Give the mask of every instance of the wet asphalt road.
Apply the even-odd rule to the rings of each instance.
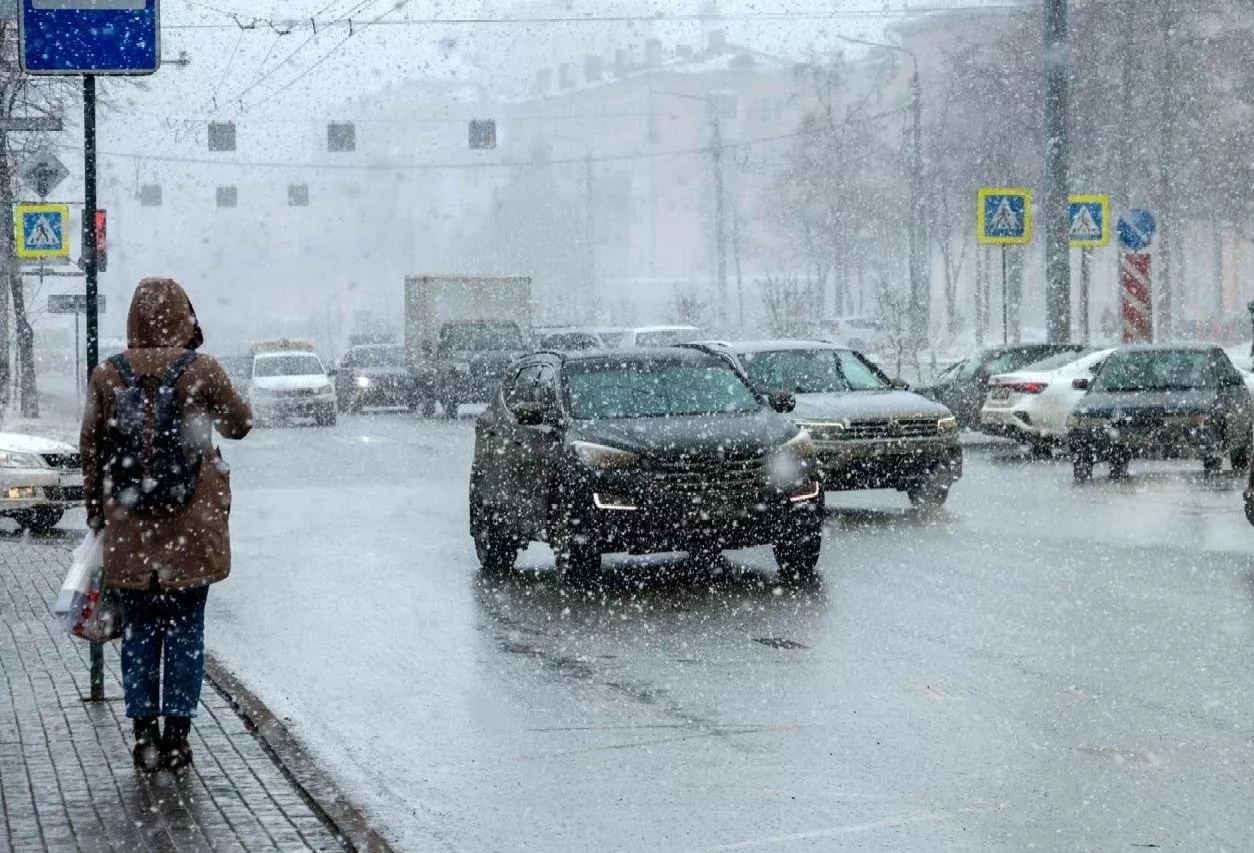
[[[268,429],[225,451],[234,466],[235,573],[210,596],[209,646],[281,715],[400,850],[993,850],[1248,849],[1253,847],[1254,683],[1254,533],[1241,514],[1240,481],[1231,473],[1205,477],[1194,464],[1135,465],[1128,481],[1072,485],[1068,464],[1034,462],[1005,447],[973,449],[947,509],[933,519],[916,514],[902,495],[875,492],[832,496],[819,585],[801,590],[778,586],[769,550],[734,552],[715,575],[694,571],[681,556],[608,560],[601,584],[575,588],[556,583],[548,550],[533,546],[505,582],[481,583],[465,523],[471,423],[416,422],[406,414],[345,417],[336,429]]]

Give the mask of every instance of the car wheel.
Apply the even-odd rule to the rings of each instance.
[[[459,404],[453,401],[446,400],[442,404],[443,411],[445,419],[453,420],[458,417],[458,412]]]
[[[815,578],[821,550],[822,539],[820,530],[809,530],[792,534],[774,544],[773,552],[781,574],[784,578],[795,581],[811,580]]]
[[[518,553],[523,544],[514,532],[502,529],[494,523],[492,511],[473,499],[470,509],[472,534],[479,563],[484,574],[503,574],[513,569],[516,562]]]
[[[1131,460],[1126,456],[1116,456],[1111,459],[1109,475],[1110,479],[1122,479],[1127,477],[1130,463]]]
[[[315,424],[319,427],[332,427],[336,425],[337,419],[337,412],[335,408],[331,408],[318,413],[315,417]]]
[[[1094,462],[1090,456],[1077,454],[1073,454],[1072,460],[1074,481],[1078,483],[1087,482],[1092,479]]]
[[[46,535],[52,532],[63,516],[64,510],[45,507],[23,512],[13,517],[21,527],[33,533],[40,535]]]
[[[923,511],[934,511],[944,505],[948,498],[950,487],[933,481],[926,481],[910,486],[907,490],[907,494],[912,505],[916,508]]]
[[[1234,470],[1244,470],[1248,468],[1250,463],[1250,456],[1251,448],[1248,446],[1233,449],[1230,454],[1231,465]]]
[[[1203,460],[1203,467],[1205,472],[1217,472],[1221,470],[1223,462],[1222,457],[1208,457]]]
[[[436,401],[433,399],[424,399],[421,403],[421,414],[423,418],[431,418],[434,416],[436,408]]]

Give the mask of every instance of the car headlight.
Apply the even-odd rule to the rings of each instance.
[[[367,388],[371,385],[371,381],[369,377],[363,376],[358,376],[355,381],[356,387],[363,389]]]
[[[7,468],[40,468],[45,467],[42,459],[36,454],[0,451],[0,467]]]
[[[937,423],[937,427],[940,432],[956,432],[958,428],[956,416],[950,415],[938,419]]]
[[[590,442],[574,441],[572,447],[577,459],[584,465],[590,468],[603,470],[608,469],[621,469],[633,467],[639,460],[638,454],[610,446]]]
[[[812,440],[825,441],[837,441],[843,438],[844,431],[848,428],[848,422],[844,420],[836,421],[796,421],[797,425],[811,436]]]

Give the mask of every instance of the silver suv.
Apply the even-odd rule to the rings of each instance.
[[[827,342],[781,341],[722,342],[700,346],[733,357],[758,393],[766,397],[783,392],[795,395],[796,405],[791,417],[809,432],[816,447],[822,479],[827,490],[894,489],[905,492],[916,507],[933,509],[945,503],[951,486],[962,476],[962,455],[957,424],[952,412],[943,405],[909,391],[904,383],[894,382],[866,358],[854,350]]]

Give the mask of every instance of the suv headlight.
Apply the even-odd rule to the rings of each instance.
[[[633,467],[639,460],[638,454],[610,446],[584,441],[574,441],[572,447],[577,459],[585,466],[595,469],[621,469]]]
[[[0,467],[7,468],[40,468],[45,467],[42,459],[37,454],[0,451]]]
[[[956,416],[950,415],[938,419],[937,424],[938,430],[943,433],[950,432],[956,432],[958,428]]]
[[[355,380],[355,384],[358,388],[363,389],[368,388],[371,384],[370,378],[365,376],[358,376]]]

